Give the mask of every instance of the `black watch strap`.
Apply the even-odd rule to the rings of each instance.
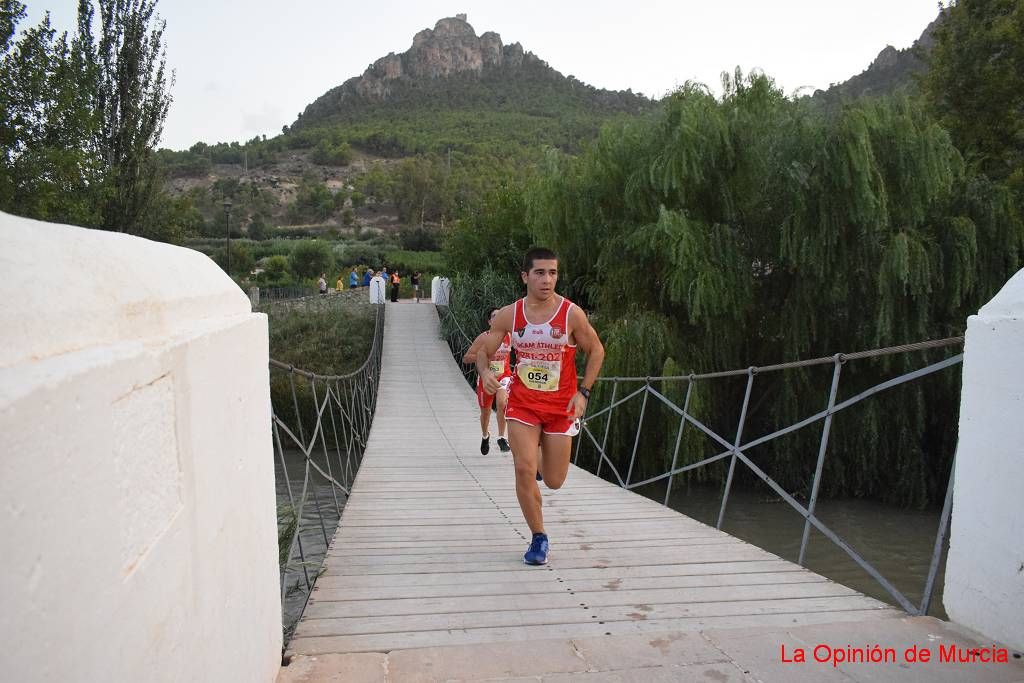
[[[589,400],[591,392],[590,390],[582,386],[578,386],[578,392],[583,395],[585,399]]]

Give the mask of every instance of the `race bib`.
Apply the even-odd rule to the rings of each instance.
[[[523,359],[516,365],[516,372],[519,378],[527,388],[538,391],[547,392],[558,391],[561,365],[560,361],[550,361],[527,359]]]
[[[504,361],[491,360],[489,363],[489,368],[492,373],[499,378],[504,374],[505,366]]]

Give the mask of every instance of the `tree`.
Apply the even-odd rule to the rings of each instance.
[[[328,139],[323,139],[316,146],[311,154],[311,160],[317,164],[332,166],[345,166],[349,164],[352,156],[350,146],[345,142],[341,142],[337,144],[332,144]]]
[[[5,0],[0,5],[0,208],[33,218],[93,226],[98,222],[95,196],[101,175],[101,163],[92,139],[99,121],[91,107],[88,77],[88,46],[80,36],[70,40],[66,33],[57,36],[47,13],[37,27],[27,29],[16,43],[12,40],[17,23],[25,17],[25,5]]]
[[[266,239],[269,228],[265,217],[257,212],[251,219],[247,229],[247,235],[251,240],[260,241]]]
[[[436,251],[438,248],[438,240],[435,232],[422,227],[407,228],[400,229],[399,238],[399,245],[401,249],[412,251]]]
[[[57,36],[46,16],[39,26],[25,31],[17,42],[11,42],[17,24],[25,15],[25,5],[13,0],[0,0],[0,208],[37,218],[124,231],[174,241],[183,233],[175,227],[163,224],[167,199],[161,196],[161,180],[154,153],[171,100],[162,41],[164,25],[155,15],[156,0],[99,0],[99,39],[92,34],[96,13],[91,0],[78,0],[77,34]]]
[[[316,278],[322,273],[330,271],[333,266],[333,256],[329,245],[318,240],[300,241],[293,249],[289,257],[290,271],[300,278]]]
[[[1024,191],[1024,4],[1017,0],[953,0],[944,8],[934,35],[935,43],[931,51],[929,70],[924,80],[924,91],[932,108],[957,145],[977,168],[994,180],[1004,180],[1015,174],[1014,184]]]
[[[295,201],[288,207],[288,218],[291,224],[296,224],[313,221],[325,221],[344,201],[344,195],[340,192],[335,194],[321,181],[311,174],[307,173],[300,182]]]
[[[264,271],[258,275],[257,281],[262,285],[269,286],[281,286],[291,284],[293,281],[289,268],[289,261],[287,257],[283,255],[272,255],[261,260],[260,265]]]
[[[93,43],[90,28],[93,12],[90,0],[79,0],[79,36],[93,49],[88,52],[92,61],[89,66],[95,73],[95,106],[101,121],[96,143],[105,168],[105,188],[102,206],[102,225],[109,229],[135,233],[144,232],[143,218],[162,186],[154,155],[172,99],[169,91],[175,76],[167,74],[163,33],[167,23],[155,15],[157,0],[98,0],[100,28],[98,42]]]
[[[231,256],[230,261],[231,271],[228,275],[237,275],[244,276],[249,274],[252,270],[255,262],[251,250],[243,243],[236,241],[229,244],[230,252]],[[226,270],[227,266],[227,247],[219,249],[216,253],[215,260],[220,267]]]
[[[523,255],[533,244],[533,239],[527,227],[526,208],[523,188],[517,184],[500,186],[489,192],[479,201],[469,206],[461,217],[448,228],[443,240],[443,248],[448,263],[457,273],[476,274],[489,267],[500,273],[517,274]]]
[[[171,243],[180,243],[186,239],[210,232],[210,236],[223,237],[223,230],[216,230],[217,225],[213,221],[209,227],[190,196],[173,197],[164,191],[157,195],[147,212],[146,229],[144,234],[148,237]]]
[[[450,215],[453,205],[449,182],[449,176],[436,158],[415,157],[404,160],[397,165],[391,191],[400,219],[408,223],[421,224],[428,220],[438,220]]]
[[[535,238],[561,255],[570,298],[596,310],[595,321],[606,340],[608,375],[654,376],[746,367],[961,334],[966,317],[991,297],[1024,260],[1024,231],[1004,191],[966,166],[946,131],[916,102],[901,98],[859,102],[830,118],[788,98],[766,76],[727,78],[721,100],[693,83],[669,97],[659,116],[607,125],[595,143],[576,159],[553,154],[539,180],[528,187],[524,225],[532,226]],[[958,401],[957,376],[951,373],[930,383],[914,383],[859,406],[833,425],[830,450],[843,454],[830,462],[823,490],[832,495],[875,496],[914,506],[941,500],[949,470]],[[770,400],[752,402],[746,424],[750,434],[765,434],[821,410],[822,389],[809,371],[793,370],[757,381]],[[757,460],[788,490],[807,490],[819,433],[805,430],[757,448]],[[701,383],[691,405],[697,416],[735,426],[740,415],[734,385]],[[922,358],[902,354],[883,361],[851,364],[843,370],[844,386],[864,386],[918,366]],[[667,430],[644,443],[650,457],[638,465],[647,475],[663,472],[674,435]],[[630,453],[637,415],[625,411],[623,427],[613,429],[608,451]],[[683,465],[707,454],[698,450],[679,455]]]

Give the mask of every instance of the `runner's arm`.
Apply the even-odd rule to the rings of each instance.
[[[463,358],[463,363],[475,365],[477,352],[479,351],[487,332],[482,333],[475,339],[467,350]]]
[[[573,336],[578,347],[586,356],[586,364],[583,379],[579,385],[588,391],[592,389],[600,371],[605,355],[604,347],[584,312],[577,306],[573,306],[570,312],[570,324]],[[567,406],[567,411],[577,418],[581,417],[585,411],[588,401],[581,393],[577,392]]]
[[[490,394],[495,393],[500,387],[498,380],[490,370],[488,362],[490,358],[494,356],[500,346],[505,334],[511,332],[514,321],[514,306],[506,306],[497,313],[492,322],[490,330],[482,335],[483,339],[476,353],[476,367],[485,391]]]

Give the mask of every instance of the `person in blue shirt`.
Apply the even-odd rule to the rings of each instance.
[[[355,267],[353,267],[349,277],[349,287],[352,289],[359,287],[359,278]]]
[[[368,267],[364,274],[363,279],[362,286],[366,287],[370,287],[370,281],[374,275],[374,271]]]

